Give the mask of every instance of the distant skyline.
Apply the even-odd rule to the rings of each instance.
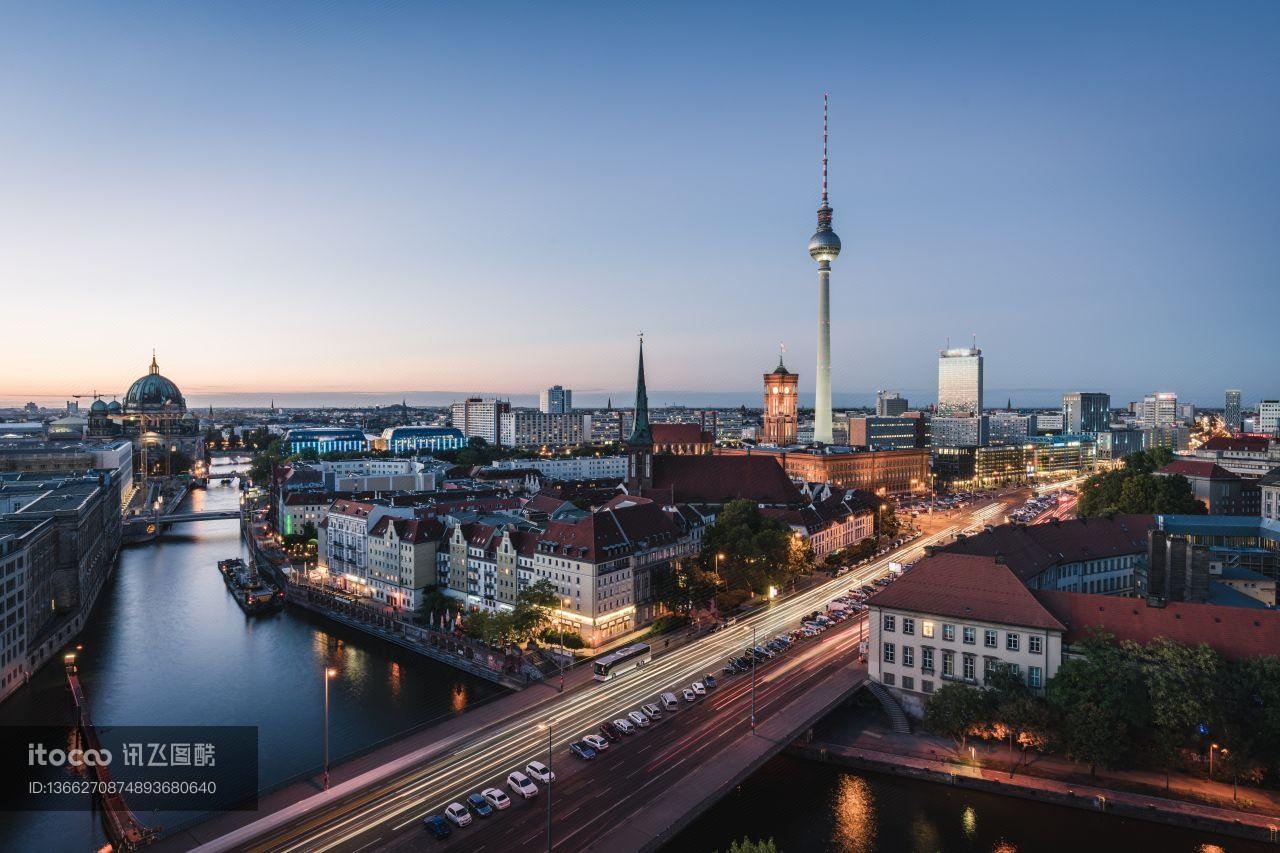
[[[1117,406],[1157,389],[1212,407],[1234,386],[1251,402],[1280,396],[1273,339],[1280,310],[1280,113],[1279,4],[854,4],[826,9],[820,34],[809,15],[767,4],[599,6],[252,3],[109,5],[52,2],[0,7],[0,57],[11,85],[0,90],[9,133],[0,140],[7,171],[0,237],[0,403],[66,400],[72,393],[123,392],[157,350],[161,368],[195,404],[305,393],[315,400],[469,390],[515,397],[557,383],[628,406],[636,332],[647,332],[654,365],[655,403],[755,394],[783,340],[804,400],[813,401],[817,287],[806,247],[819,197],[822,92],[831,92],[831,201],[844,249],[832,268],[832,379],[836,404],[896,387],[920,406],[935,400],[937,349],[975,334],[987,355],[988,405],[1028,391],[1105,390]]]

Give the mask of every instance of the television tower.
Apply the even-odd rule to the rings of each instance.
[[[809,255],[818,263],[819,281],[819,309],[814,437],[816,443],[831,444],[833,440],[832,415],[829,284],[831,263],[840,253],[841,241],[832,229],[833,212],[828,202],[827,171],[828,164],[827,149],[828,140],[827,109],[828,94],[824,93],[823,114],[823,145],[821,202],[817,211],[818,227],[809,244]]]

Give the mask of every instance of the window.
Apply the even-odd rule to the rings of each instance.
[[[905,667],[914,667],[914,647],[910,646],[904,646],[902,650],[902,662]]]
[[[923,621],[921,627],[921,636],[928,638],[934,638],[934,623],[930,621]]]
[[[1028,651],[1033,654],[1038,654],[1042,653],[1042,637],[1038,635],[1030,635],[1028,641]]]
[[[921,685],[921,689],[923,693],[928,694],[932,694],[934,690],[934,683],[930,680],[922,680]]]
[[[963,629],[963,643],[971,645],[975,644],[976,629],[971,626],[965,626]]]
[[[891,632],[896,630],[896,617],[891,614],[884,614],[882,623],[884,631],[889,631]]]
[[[954,653],[950,651],[944,651],[942,659],[942,675],[945,677],[954,677]]]
[[[915,635],[915,622],[914,618],[908,617],[904,617],[902,621],[902,633],[909,635]]]
[[[1020,642],[1020,634],[1012,632],[1006,632],[1006,650],[1015,652],[1019,650]]]
[[[963,657],[963,678],[968,681],[975,681],[975,656],[971,654],[965,654]]]
[[[885,672],[882,676],[882,680],[885,685],[893,686],[895,682],[895,678],[894,673],[890,672]]]
[[[887,663],[895,663],[895,645],[892,643],[883,643],[883,660]]]
[[[911,676],[904,676],[902,680],[902,685],[903,689],[908,690],[914,690],[914,678]]]
[[[1028,671],[1027,682],[1029,687],[1038,688],[1042,687],[1042,669],[1038,666],[1029,666]]]
[[[998,632],[993,629],[985,629],[984,634],[984,646],[990,648],[996,648],[997,644]]]
[[[921,665],[922,671],[929,673],[934,672],[934,649],[927,647],[922,647],[921,652]]]
[[[954,641],[955,637],[955,625],[944,623],[942,626],[942,639],[945,641]]]

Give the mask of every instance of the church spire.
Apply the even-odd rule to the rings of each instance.
[[[149,370],[150,375],[156,375],[159,373],[155,350],[153,347],[153,355]]]
[[[640,336],[635,408],[633,429],[627,441],[628,445],[636,445],[651,446],[653,442],[649,419],[648,406],[643,357],[643,332]]]

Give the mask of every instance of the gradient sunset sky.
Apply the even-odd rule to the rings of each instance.
[[[692,394],[756,390],[783,340],[806,393],[812,395],[817,273],[805,250],[818,202],[822,91],[831,91],[831,199],[844,249],[832,272],[833,384],[838,393],[934,388],[937,348],[978,335],[990,389],[1106,390],[1120,402],[1156,388],[1219,406],[1223,387],[1243,387],[1247,401],[1280,395],[1276,332],[1280,315],[1280,3],[869,4],[439,3],[34,3],[0,6],[0,163],[0,401],[55,398],[96,389],[121,393],[158,350],[161,368],[196,402],[240,394],[462,391],[525,395],[554,382],[600,396],[631,387],[636,332],[646,332],[650,387]]]

